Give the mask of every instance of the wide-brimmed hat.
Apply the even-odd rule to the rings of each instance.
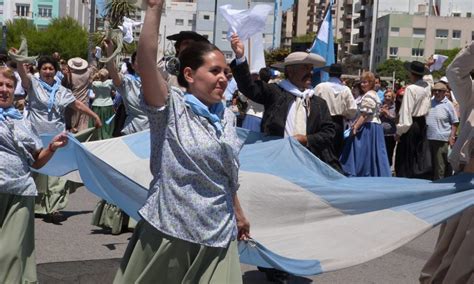
[[[70,59],[69,59],[67,63],[70,69],[75,70],[83,70],[87,68],[88,66],[88,62],[85,60],[79,57],[75,57]]]
[[[208,42],[209,44],[209,40],[203,36],[193,31],[182,31],[178,33],[171,35],[166,38],[169,40],[173,40],[177,42],[184,41],[182,40],[190,39],[199,42]]]
[[[410,62],[406,62],[404,63],[404,67],[410,72],[414,74],[422,76],[428,73],[429,73],[429,69],[421,62],[417,61],[414,61]]]
[[[338,63],[334,63],[329,66],[324,67],[322,70],[331,74],[340,75],[344,74],[343,73],[343,70],[342,65]]]
[[[291,53],[285,58],[283,62],[279,62],[272,65],[272,67],[277,69],[284,70],[285,67],[290,65],[303,64],[312,64],[314,68],[315,67],[322,67],[324,66],[326,62],[324,58],[319,55],[311,53],[303,52],[295,52]]]
[[[442,82],[437,82],[437,84],[436,82],[432,88],[432,90],[437,90],[448,91],[448,88],[446,84]]]

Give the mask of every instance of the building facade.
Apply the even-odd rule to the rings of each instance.
[[[88,30],[90,26],[91,6],[91,0],[60,0],[59,9],[59,17],[71,17],[77,20],[82,26]]]
[[[474,40],[474,18],[427,16],[423,16],[403,14],[389,14],[378,19],[377,24],[377,30],[375,40],[374,57],[375,67],[382,63],[389,58],[398,59],[405,61],[410,61],[417,60],[423,62],[431,55],[437,53],[442,50],[447,50],[462,47]]]

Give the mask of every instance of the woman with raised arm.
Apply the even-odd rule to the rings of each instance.
[[[57,149],[67,144],[67,135],[60,133],[45,148],[33,125],[26,119],[13,106],[15,85],[17,80],[13,72],[6,67],[0,67],[0,196],[0,283],[38,283],[35,258],[34,211],[35,195],[37,195],[37,190],[31,174],[30,167],[38,169],[45,165]]]
[[[65,131],[65,111],[68,106],[76,111],[83,113],[94,119],[96,128],[102,127],[102,123],[98,115],[81,102],[75,99],[70,90],[62,86],[60,82],[54,78],[59,68],[58,63],[49,56],[45,56],[38,59],[39,78],[27,73],[26,66],[18,61],[18,72],[21,78],[22,87],[27,91],[28,106],[26,119],[30,121],[34,126],[40,135],[55,135],[61,132]],[[45,215],[45,220],[57,224],[66,219],[59,211],[67,206],[69,190],[66,186],[66,180],[55,177],[50,177],[39,174],[35,176],[35,180],[39,193],[36,202],[35,213]],[[10,52],[17,53],[13,48]]]
[[[141,218],[126,251],[114,283],[242,283],[237,244],[237,240],[243,240],[249,237],[249,224],[243,213],[237,197],[239,164],[238,156],[242,143],[237,136],[235,116],[222,103],[224,91],[227,85],[227,67],[223,53],[216,47],[208,43],[194,43],[180,53],[179,84],[187,89],[185,94],[178,88],[169,88],[154,63],[157,58],[157,48],[160,22],[164,0],[148,0],[148,6],[138,46],[138,60],[142,77],[144,99],[143,106],[148,115],[150,123],[151,149],[150,166],[153,177],[146,203],[139,211]]]

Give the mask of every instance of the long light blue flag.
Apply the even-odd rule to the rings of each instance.
[[[312,275],[335,270],[366,262],[396,249],[466,208],[474,205],[474,174],[462,174],[434,182],[426,180],[401,178],[346,178],[321,161],[293,138],[264,141],[257,134],[239,130],[239,136],[247,142],[239,155],[240,165],[238,196],[245,213],[251,224],[252,241],[243,241],[239,243],[240,262],[263,267],[272,267],[298,275]],[[80,144],[73,136],[66,147],[58,150],[51,161],[39,171],[45,174],[62,176],[67,173],[70,180],[77,171],[88,190],[111,203],[115,204],[135,219],[141,219],[138,210],[145,202],[152,177],[149,170],[150,158],[150,139],[149,130],[122,137]],[[44,137],[46,144],[52,137]]]
[[[332,10],[333,0],[330,0],[329,7],[327,8],[325,17],[323,21],[316,37],[310,49],[310,52],[317,54],[323,57],[326,61],[326,66],[330,66],[331,64],[335,63],[334,48],[334,41],[332,19]],[[319,83],[328,81],[330,75],[326,72],[321,70],[323,68],[315,68],[313,71],[313,86],[315,86]]]

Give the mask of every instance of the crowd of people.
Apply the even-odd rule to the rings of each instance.
[[[0,57],[5,66],[0,67],[0,154],[2,161],[0,176],[0,261],[0,283],[37,283],[34,255],[34,216],[43,217],[45,221],[59,224],[67,219],[59,212],[67,205],[69,193],[78,185],[60,178],[31,173],[30,168],[40,168],[68,141],[66,130],[78,136],[91,132],[87,139],[108,139],[149,129],[151,138],[150,170],[153,176],[147,200],[139,212],[142,218],[137,224],[115,205],[102,199],[94,210],[92,224],[110,229],[114,235],[129,230],[134,231],[114,283],[156,282],[158,278],[165,283],[203,282],[214,283],[242,283],[236,241],[250,238],[250,227],[238,199],[238,155],[243,142],[238,138],[236,126],[276,137],[291,137],[336,171],[350,177],[381,177],[394,176],[437,180],[461,171],[474,172],[473,117],[472,82],[469,73],[474,65],[472,43],[462,55],[471,65],[459,63],[448,76],[435,81],[428,71],[434,61],[406,63],[411,79],[404,86],[392,84],[389,88],[375,73],[365,71],[357,81],[344,78],[344,66],[337,63],[327,67],[322,56],[305,52],[292,52],[282,61],[257,72],[250,72],[243,44],[236,33],[231,36],[230,45],[237,57],[228,65],[222,52],[204,37],[194,32],[186,31],[167,37],[175,42],[176,56],[157,59],[157,47],[163,0],[148,0],[148,7],[137,51],[118,68],[114,59],[101,66],[94,58],[90,63],[79,57],[63,60],[58,52],[38,58],[36,64],[28,63],[13,49]],[[284,283],[289,274],[273,269],[261,268],[271,281]],[[313,69],[321,67],[329,74],[329,81],[312,86]],[[103,46],[108,57],[114,54],[114,42],[105,39]],[[44,146],[39,135],[52,135],[53,139]],[[430,263],[425,278],[434,275],[435,264]],[[448,244],[451,240],[445,233],[443,241]],[[473,218],[470,212],[461,218]]]

